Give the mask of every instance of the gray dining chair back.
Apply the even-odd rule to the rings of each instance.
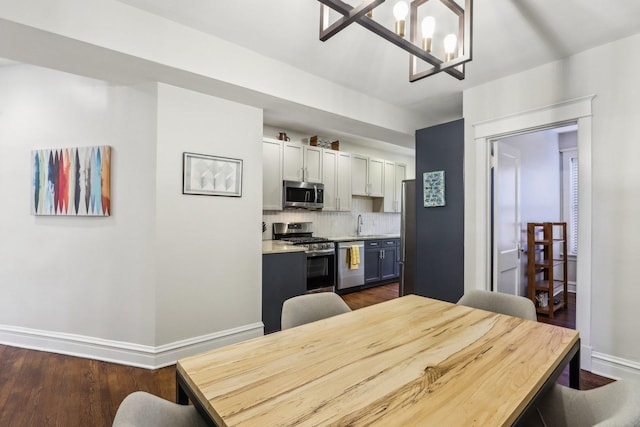
[[[533,321],[537,321],[537,316],[535,306],[532,301],[527,298],[496,292],[492,292],[480,290],[471,290],[466,292],[458,302],[458,304],[493,312],[522,318]]]
[[[341,297],[332,292],[322,292],[297,296],[286,300],[283,304],[281,318],[281,327],[283,330],[351,311],[348,305],[343,301]]]
[[[529,413],[523,425],[529,427],[552,427],[580,427],[587,426],[610,427],[640,427],[640,383],[629,380],[621,380],[590,390],[576,390],[557,384],[546,394],[541,398],[537,408]]]
[[[128,395],[122,402],[118,409],[113,423],[113,427],[204,427],[208,425],[193,406],[181,405],[174,403],[148,393],[139,391]]]

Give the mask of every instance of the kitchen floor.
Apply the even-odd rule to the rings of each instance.
[[[352,310],[362,308],[396,298],[399,296],[399,282],[389,284],[370,288],[360,291],[349,293],[341,296],[343,299]]]

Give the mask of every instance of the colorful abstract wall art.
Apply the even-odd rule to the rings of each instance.
[[[31,162],[33,170],[32,177],[32,214],[37,215],[76,216],[107,216],[111,215],[110,194],[110,176],[111,146],[93,146],[87,147],[37,150],[31,152]]]

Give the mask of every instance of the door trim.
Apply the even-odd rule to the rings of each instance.
[[[576,300],[576,326],[581,338],[581,366],[587,370],[591,371],[591,355],[590,332],[591,308],[592,210],[592,102],[596,95],[588,96],[473,124],[473,138],[477,146],[475,163],[476,167],[475,190],[477,195],[475,208],[477,236],[471,242],[476,249],[475,271],[465,275],[465,289],[490,289],[491,272],[492,268],[491,260],[490,187],[490,157],[492,140],[556,126],[569,122],[578,122],[578,155],[580,167],[579,174],[579,211],[578,237],[580,244],[580,254],[577,261],[577,281],[580,287]]]

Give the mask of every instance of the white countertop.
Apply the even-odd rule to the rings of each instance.
[[[290,253],[291,252],[303,252],[307,249],[303,246],[297,246],[285,243],[281,241],[275,240],[262,240],[262,254]]]

